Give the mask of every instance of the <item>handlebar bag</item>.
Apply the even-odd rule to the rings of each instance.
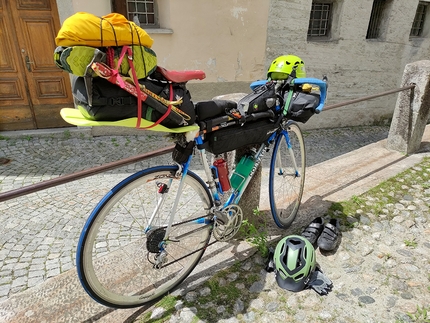
[[[269,82],[254,89],[252,93],[249,94],[244,97],[238,102],[237,107],[242,114],[247,115],[257,112],[262,112],[266,111],[270,109],[275,109],[276,105],[276,101],[275,82]]]
[[[268,119],[264,119],[253,122],[247,122],[243,125],[236,125],[220,129],[206,134],[203,145],[199,145],[199,149],[203,148],[214,154],[220,154],[229,151],[235,150],[248,145],[256,144],[260,144],[266,141],[273,132],[277,130],[278,124]]]
[[[298,92],[296,97],[293,99],[289,109],[288,110],[286,115],[288,119],[303,123],[306,123],[313,114],[314,116],[315,110],[318,106],[320,102],[320,95],[316,93],[312,93]]]
[[[115,121],[130,118],[137,117],[137,98],[118,86],[102,78],[92,78],[92,106],[89,105],[88,96],[83,77],[75,77],[72,82],[72,90],[76,107],[80,110],[84,117],[90,120],[101,121]],[[173,84],[173,95],[170,94],[170,85],[166,83],[147,79],[143,79],[138,82],[142,84],[149,90],[160,97],[169,100],[176,100],[182,97],[183,103],[177,107],[186,113],[191,119],[186,122],[192,125],[195,121],[195,113],[194,108],[189,91],[186,89],[185,84]],[[164,115],[142,101],[142,117],[147,120],[155,122]],[[161,122],[161,125],[171,128],[175,128],[179,126],[175,121],[171,120],[169,116]]]

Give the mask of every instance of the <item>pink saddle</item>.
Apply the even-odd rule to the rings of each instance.
[[[157,67],[156,71],[163,75],[166,79],[172,82],[179,83],[183,83],[192,80],[201,80],[205,78],[206,76],[204,71],[200,70],[186,70],[182,71],[168,70],[162,67],[158,66]]]

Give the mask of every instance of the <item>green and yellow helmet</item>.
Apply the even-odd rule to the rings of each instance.
[[[315,250],[311,243],[304,237],[296,235],[290,235],[280,240],[277,245],[275,250],[273,259],[275,264],[276,276],[277,283],[282,288],[291,291],[297,292],[305,289],[309,280],[310,276],[316,268],[316,257]]]
[[[306,77],[305,65],[302,59],[297,56],[293,55],[284,55],[278,57],[274,60],[272,62],[268,70],[267,74],[267,78],[273,80],[283,80],[288,78],[288,77],[295,68],[296,72],[296,78],[302,78]]]

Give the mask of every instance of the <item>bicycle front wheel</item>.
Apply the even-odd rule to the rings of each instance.
[[[269,196],[272,215],[277,226],[281,228],[286,228],[290,226],[297,214],[300,205],[304,187],[306,162],[305,157],[305,148],[302,133],[298,125],[292,121],[288,121],[282,132],[277,135],[271,160],[269,180]]]
[[[77,269],[80,280],[84,288],[91,297],[103,305],[119,308],[137,307],[160,298],[178,285],[190,274],[201,258],[209,242],[212,231],[212,221],[209,214],[212,203],[209,190],[203,181],[190,170],[184,180],[184,185],[179,193],[180,177],[175,177],[178,166],[160,166],[141,171],[125,179],[111,190],[99,203],[88,219],[80,236],[77,253]],[[170,233],[166,238],[166,231],[169,223],[171,210],[177,198],[178,202]]]

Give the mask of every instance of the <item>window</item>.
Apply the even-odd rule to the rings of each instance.
[[[128,19],[135,22],[139,25],[143,25],[147,26],[150,25],[155,26],[155,14],[154,1],[132,0],[127,0],[127,7]]]
[[[381,37],[382,30],[381,26],[383,21],[384,14],[387,9],[388,5],[386,0],[374,0],[368,27],[367,32],[366,39],[377,39]]]
[[[156,0],[112,0],[112,8],[114,12],[117,12],[122,14],[130,20],[141,26],[143,28],[157,28],[159,27],[158,23],[156,5]]]
[[[331,24],[332,6],[334,5],[331,3],[325,3],[313,2],[312,4],[309,23],[308,33],[308,37],[323,37],[327,38],[329,36]]]
[[[424,25],[425,20],[427,11],[428,3],[426,2],[419,2],[415,16],[411,30],[410,35],[410,36],[415,37],[420,37],[423,35]]]

